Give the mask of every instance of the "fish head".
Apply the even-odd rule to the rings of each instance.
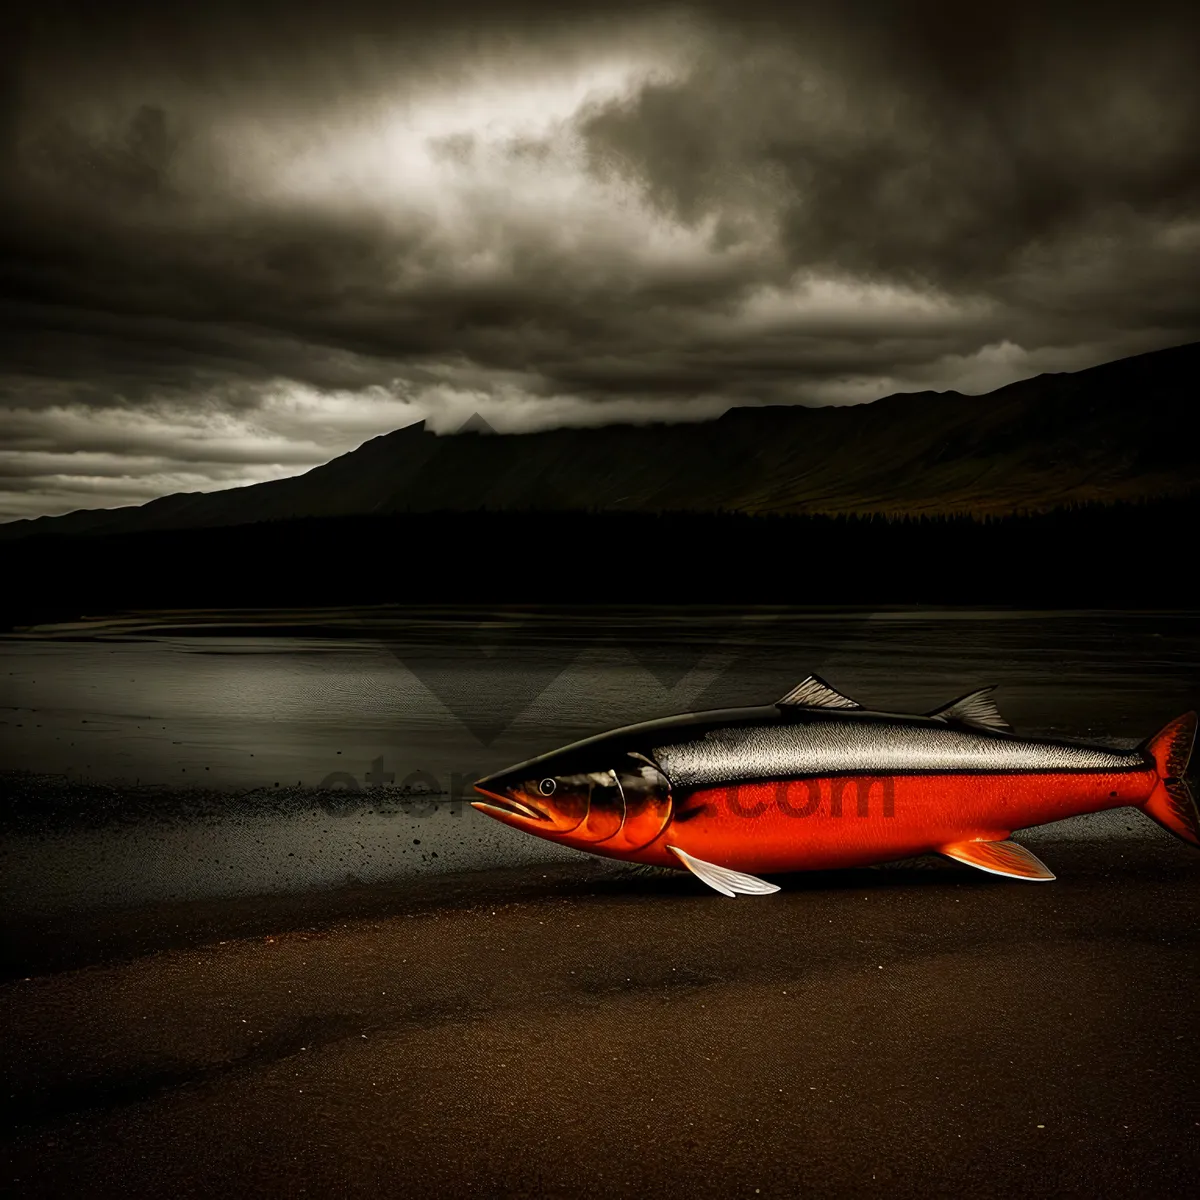
[[[471,802],[476,809],[508,825],[575,848],[588,849],[607,843],[606,849],[619,852],[634,850],[651,842],[665,829],[671,815],[671,785],[652,759],[637,753],[599,754],[581,761],[577,756],[545,756],[478,780],[473,787],[487,800]]]

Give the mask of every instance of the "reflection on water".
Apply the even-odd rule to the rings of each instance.
[[[864,703],[897,711],[926,711],[978,685],[998,684],[997,702],[1020,732],[1136,742],[1199,701],[1200,617],[1194,613],[795,612],[763,610],[672,615],[650,611],[499,614],[461,610],[451,614],[327,621],[306,636],[226,626],[115,624],[88,637],[0,639],[0,768],[110,785],[103,812],[72,812],[89,793],[6,787],[3,884],[6,904],[22,909],[312,887],[575,855],[490,822],[469,807],[471,779],[588,734],[669,713],[730,705],[769,703],[813,671]],[[1122,836],[1159,836],[1140,815],[1123,813],[1073,827]],[[403,788],[441,793],[436,802],[400,803]],[[351,789],[341,797],[313,793],[320,787]]]

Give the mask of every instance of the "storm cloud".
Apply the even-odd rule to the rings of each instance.
[[[418,420],[449,433],[476,411],[499,430],[612,421],[704,419],[741,403],[852,403],[930,386],[978,393],[1044,370],[1069,370],[1198,337],[1200,305],[1200,21],[1191,5],[1004,4],[985,9],[930,3],[561,6],[529,3],[299,6],[211,3],[184,13],[149,4],[50,3],[18,16],[0,70],[0,518],[119,504],[296,474],[381,432]]]

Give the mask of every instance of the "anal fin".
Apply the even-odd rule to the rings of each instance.
[[[780,888],[754,876],[716,865],[697,858],[674,846],[667,846],[669,850],[676,855],[689,870],[710,887],[728,897],[734,897],[740,894],[762,895],[777,892]]]
[[[940,847],[939,852],[947,857],[990,873],[1031,881],[1053,881],[1056,877],[1034,854],[1024,847],[1009,840],[988,841],[976,840],[957,843]]]

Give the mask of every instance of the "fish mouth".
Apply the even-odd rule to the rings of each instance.
[[[489,798],[487,802],[479,801],[471,801],[472,806],[480,811],[490,813],[499,813],[505,816],[523,818],[527,820],[546,821],[550,819],[546,814],[530,805],[493,791],[477,783],[473,786],[476,791]]]

